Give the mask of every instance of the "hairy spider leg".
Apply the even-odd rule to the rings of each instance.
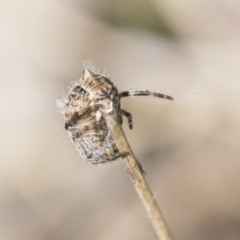
[[[75,124],[81,119],[85,117],[88,117],[92,112],[97,110],[98,108],[99,110],[99,105],[93,105],[95,106],[91,106],[86,108],[81,112],[77,111],[75,111],[69,120],[65,122],[65,128],[67,131],[67,129]]]
[[[123,114],[128,120],[128,124],[130,129],[134,128],[133,127],[133,124],[132,117],[131,113],[130,113],[125,110],[121,109],[122,116]]]
[[[124,91],[120,93],[119,92],[119,97],[122,98],[122,97],[137,96],[152,96],[166,99],[171,100],[172,100],[174,99],[170,96],[155,92],[153,92],[146,90],[131,90],[129,91]]]
[[[111,161],[117,160],[118,158],[122,158],[126,157],[129,153],[123,152],[124,153],[117,152],[116,153],[109,155],[105,155],[98,158],[89,158],[88,161],[92,163],[90,164],[96,164],[105,163]]]

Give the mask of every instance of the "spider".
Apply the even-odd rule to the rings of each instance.
[[[57,104],[61,112],[64,116],[66,120],[65,125],[65,129],[67,130],[72,141],[83,158],[87,161],[93,164],[99,164],[115,160],[122,157],[125,157],[127,153],[120,153],[114,141],[103,117],[103,105],[106,100],[110,101],[116,114],[118,123],[122,126],[123,120],[123,116],[127,118],[129,127],[131,130],[133,126],[132,119],[132,115],[128,111],[121,109],[120,101],[122,97],[137,96],[150,96],[173,100],[172,97],[160,93],[152,92],[147,90],[133,91],[124,91],[119,93],[116,87],[111,80],[101,75],[93,73],[88,69],[84,69],[81,77],[78,81],[74,83],[66,97],[58,101]]]

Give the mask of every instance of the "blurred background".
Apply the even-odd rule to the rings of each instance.
[[[91,165],[83,160],[69,140],[62,117],[57,113],[56,100],[64,96],[71,81],[79,79],[86,59],[93,61],[95,67],[109,76],[118,87],[119,91],[149,89],[173,96],[174,102],[152,98],[126,98],[122,100],[122,107],[133,114],[133,131],[129,130],[125,121],[123,127],[134,152],[147,174],[146,178],[176,239],[181,240],[207,240],[240,239],[240,125],[239,121],[240,87],[240,5],[238,1],[214,0],[173,1],[159,0],[118,1],[114,0],[61,0],[10,1],[0,0],[0,123],[0,239],[9,240],[29,239],[39,240],[138,239],[157,239],[156,235],[121,159],[115,162],[98,166]]]

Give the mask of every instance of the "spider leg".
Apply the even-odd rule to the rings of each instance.
[[[124,91],[120,93],[119,94],[120,99],[121,97],[138,96],[152,96],[166,99],[171,100],[173,100],[173,98],[167,95],[161,94],[162,93],[153,92],[146,90],[132,90],[128,91]]]
[[[65,126],[66,131],[67,129],[75,124],[80,120],[84,121],[86,117],[87,118],[91,117],[91,113],[94,112],[99,109],[99,105],[93,105],[95,106],[90,106],[86,108],[82,111],[75,111],[72,115],[68,121],[66,121]]]
[[[84,125],[76,131],[76,138],[82,138],[92,136],[96,137],[99,140],[104,141],[105,138],[108,132],[107,130],[107,126],[105,122],[103,120],[101,116],[98,120],[98,118],[91,119],[93,120],[86,125]]]
[[[76,132],[76,138],[87,136],[88,133],[88,135],[92,132],[94,134],[95,134],[96,128],[96,124],[97,123],[93,122],[91,123],[87,125],[86,125],[80,129]]]
[[[89,158],[88,161],[92,164],[100,164],[116,160],[119,158],[122,158],[126,156],[127,155],[129,154],[125,152],[122,153],[118,152],[115,153],[110,155],[104,155],[97,158],[96,157],[94,158]]]
[[[130,113],[125,110],[121,109],[122,116],[123,114],[128,120],[128,124],[130,129],[134,128],[133,127],[133,124],[132,117],[131,113]]]

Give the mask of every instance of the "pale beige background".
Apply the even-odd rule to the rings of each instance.
[[[9,0],[0,0],[0,165],[0,239],[7,240],[86,240],[157,239],[155,234],[121,160],[98,167],[89,164],[81,159],[65,132],[63,119],[56,112],[55,101],[62,96],[70,82],[79,78],[84,60],[89,58],[100,71],[106,71],[121,90],[134,89],[147,89],[163,92],[174,97],[174,102],[150,98],[123,99],[122,106],[134,115],[134,127],[132,131],[123,126],[135,153],[147,173],[147,179],[176,239],[183,240],[233,240],[240,239],[240,110],[240,5],[238,1],[208,1],[204,0],[184,1],[151,0],[145,1],[106,1]]]

